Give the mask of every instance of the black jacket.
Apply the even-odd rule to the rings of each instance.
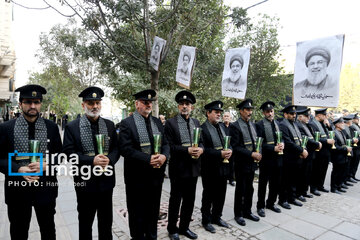
[[[15,120],[10,120],[0,125],[0,170],[5,176],[5,182],[4,186],[5,192],[5,203],[20,201],[20,202],[28,199],[34,199],[35,202],[40,203],[48,203],[56,200],[58,189],[57,184],[56,171],[53,176],[48,176],[50,173],[40,177],[39,186],[29,186],[22,176],[9,176],[8,173],[8,159],[9,153],[14,153],[14,132]],[[49,156],[51,160],[51,154],[61,152],[61,145],[62,145],[58,127],[54,122],[44,119],[47,130],[47,135]],[[12,159],[12,172],[16,174],[21,166],[15,162],[17,161]],[[54,157],[55,162],[49,162],[50,167],[57,163],[57,157]],[[17,186],[13,185],[16,183],[20,184]],[[43,156],[45,162],[46,156]]]
[[[75,188],[77,191],[96,192],[104,191],[112,189],[115,185],[115,165],[119,158],[119,153],[117,143],[117,138],[114,124],[111,120],[104,119],[108,131],[109,141],[109,150],[108,157],[110,161],[109,166],[113,166],[112,172],[114,173],[108,176],[104,173],[99,176],[96,176],[92,173],[94,165],[93,166],[94,156],[89,156],[84,154],[83,148],[81,143],[80,132],[80,118],[72,121],[66,125],[64,135],[63,152],[68,155],[75,153],[78,155],[79,159],[78,167],[86,166],[91,168],[91,176],[89,180],[85,178],[89,177],[84,174],[80,176],[74,176]],[[98,152],[94,145],[96,153]],[[85,174],[89,174],[88,172]]]
[[[290,131],[285,123],[285,121],[281,121],[279,127],[282,132],[284,144],[285,144],[284,153],[284,157],[288,163],[297,163],[301,162],[300,155],[303,151],[303,148],[295,143],[295,140]]]
[[[200,176],[201,172],[201,155],[199,159],[193,159],[188,152],[188,147],[182,146],[180,134],[177,121],[177,117],[166,120],[165,128],[165,132],[166,138],[169,143],[171,156],[169,162],[169,178],[177,178],[196,177]],[[193,119],[195,127],[200,127],[200,123],[197,119]],[[202,138],[200,138],[199,147],[204,148],[202,141]]]
[[[121,155],[124,157],[124,172],[125,184],[154,180],[163,181],[164,173],[166,165],[166,161],[161,168],[153,168],[150,164],[151,155],[148,154],[141,151],[140,142],[133,115],[127,118],[121,121],[120,128],[120,139],[119,146]],[[156,118],[151,116],[153,121],[154,121],[162,135],[162,141],[161,154],[165,155],[168,160],[169,158],[169,146],[165,137],[164,136],[164,130],[160,120]],[[151,142],[152,154],[154,154],[153,138],[149,136]]]
[[[336,149],[332,149],[331,157],[331,161],[336,164],[343,164],[347,162],[347,147],[342,144],[337,134],[335,134],[335,145]],[[344,131],[339,131],[341,135],[342,134],[343,134],[345,143],[346,145],[346,138],[348,137]]]

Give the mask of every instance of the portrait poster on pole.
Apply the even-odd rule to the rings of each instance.
[[[187,88],[185,89],[190,89],[191,80],[192,76],[192,72],[195,64],[196,53],[196,49],[195,47],[187,46],[183,45],[180,51],[177,68],[176,75],[176,82],[182,87]]]
[[[222,79],[222,96],[243,99],[245,98],[247,87],[247,77],[250,58],[250,48],[233,48],[226,51],[225,59],[224,68]]]
[[[160,62],[162,55],[164,49],[166,44],[166,40],[163,39],[156,36],[155,37],[153,43],[152,49],[150,57],[150,65],[157,71],[158,71]]]
[[[339,102],[339,84],[342,61],[344,40],[344,35],[337,35],[333,36],[309,41],[299,42],[297,44],[296,60],[295,65],[293,87],[293,104],[298,105],[322,107],[337,107]]]

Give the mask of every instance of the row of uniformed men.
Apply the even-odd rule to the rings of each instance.
[[[42,97],[47,91],[39,85],[27,85],[15,90],[20,92],[19,105],[23,112],[19,118],[0,125],[0,145],[3,146],[0,153],[0,169],[5,175],[5,201],[8,207],[8,215],[10,223],[10,234],[13,239],[27,239],[32,207],[34,207],[39,224],[42,239],[56,239],[54,219],[57,191],[56,176],[44,172],[43,176],[30,176],[40,171],[40,162],[29,163],[28,159],[18,156],[8,162],[8,154],[14,152],[29,152],[29,140],[34,139],[40,140],[40,152],[52,154],[63,152],[68,155],[76,153],[79,158],[78,167],[90,166],[94,169],[97,165],[102,168],[115,165],[121,154],[124,158],[124,173],[130,232],[132,239],[156,239],[160,200],[166,162],[168,159],[171,190],[169,202],[168,229],[170,239],[179,239],[179,233],[191,239],[196,239],[197,235],[189,229],[194,204],[197,179],[201,174],[203,183],[202,214],[202,224],[207,231],[215,232],[214,224],[224,227],[230,227],[221,218],[230,166],[224,159],[231,159],[235,164],[236,185],[234,209],[235,221],[241,225],[245,225],[244,217],[258,222],[258,217],[251,213],[254,172],[258,161],[260,166],[258,212],[259,216],[264,216],[266,186],[269,181],[270,191],[265,207],[277,212],[281,211],[275,204],[278,193],[280,206],[290,208],[289,202],[297,205],[301,204],[295,198],[305,201],[303,197],[310,197],[306,190],[310,184],[312,193],[319,195],[318,190],[326,191],[323,185],[330,154],[330,148],[333,143],[324,124],[325,111],[318,111],[311,124],[300,120],[299,125],[312,126],[321,133],[320,143],[312,141],[310,128],[299,131],[298,125],[294,124],[296,108],[292,106],[283,108],[284,118],[279,125],[274,119],[274,102],[267,102],[262,105],[264,119],[255,125],[250,121],[253,107],[250,99],[243,100],[238,106],[241,117],[227,129],[220,121],[223,103],[219,100],[205,105],[207,121],[200,126],[199,121],[190,117],[192,105],[196,103],[196,98],[189,91],[181,91],[174,97],[178,104],[179,114],[162,125],[159,119],[151,116],[152,104],[156,94],[154,90],[145,90],[134,94],[136,110],[133,115],[123,120],[120,125],[119,144],[113,122],[100,117],[101,102],[104,92],[98,87],[89,87],[78,95],[83,98],[84,116],[69,123],[66,127],[62,145],[57,126],[50,121],[39,117]],[[74,177],[77,200],[80,239],[91,239],[93,221],[96,213],[98,218],[99,239],[112,239],[112,196],[115,183],[115,174],[102,174],[98,176],[94,175],[85,181],[81,175]],[[349,150],[336,132],[334,156],[344,161],[336,162],[338,167],[333,169],[332,188],[339,190],[345,181],[344,171],[347,160],[346,154]],[[99,154],[95,137],[96,133],[105,135],[104,154]],[[196,126],[203,129],[198,146],[193,146],[193,130]],[[162,136],[161,149],[159,153],[154,152],[154,133]],[[307,150],[301,147],[301,138],[305,134],[310,138]],[[256,151],[256,136],[264,138],[261,152]],[[230,149],[224,150],[224,138],[228,135],[232,136]],[[276,131],[282,131],[284,143],[276,144]],[[11,176],[8,171],[10,162],[11,173],[23,173],[23,177]],[[308,178],[311,165],[313,181],[297,181]],[[305,118],[309,115],[307,109],[298,113]],[[334,125],[339,127],[337,131],[342,127],[341,120],[336,120]],[[315,149],[321,149],[313,159],[308,156],[315,155]],[[50,167],[58,162],[47,162]],[[41,163],[45,171],[47,163]],[[177,225],[180,210],[180,221]],[[285,155],[278,155],[283,151]]]

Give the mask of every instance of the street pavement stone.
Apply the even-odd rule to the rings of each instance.
[[[360,182],[349,188],[347,193],[340,195],[329,193],[324,193],[319,197],[315,197],[307,200],[303,207],[292,206],[291,210],[282,209],[282,213],[276,213],[266,209],[266,217],[257,222],[246,220],[246,226],[240,226],[234,221],[233,208],[235,187],[228,185],[226,199],[222,218],[230,224],[230,229],[222,228],[215,225],[216,231],[215,235],[206,231],[201,224],[201,205],[202,187],[201,178],[199,178],[197,188],[193,219],[190,225],[190,229],[197,233],[200,240],[239,239],[271,239],[279,240],[316,239],[360,239]],[[57,201],[55,220],[57,228],[57,238],[61,240],[78,239],[78,223],[76,206],[76,195],[74,190],[72,177],[66,176],[59,176],[59,194]],[[123,162],[121,158],[116,166],[116,185],[113,196],[114,219],[112,228],[114,239],[126,240],[131,239],[128,226],[124,179],[123,178]],[[4,176],[0,173],[0,240],[10,239],[9,234],[9,226],[3,192]],[[170,180],[165,178],[161,200],[161,212],[166,216],[170,190]],[[40,239],[40,234],[34,210],[29,231],[29,240]],[[168,239],[168,234],[166,228],[167,218],[161,220],[158,230],[158,239]],[[257,189],[257,182],[254,183],[253,213],[256,213]],[[95,219],[93,227],[93,238],[97,240],[97,220]],[[325,187],[329,188],[331,165],[328,170]],[[188,239],[180,235],[180,239]]]

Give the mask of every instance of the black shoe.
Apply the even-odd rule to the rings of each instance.
[[[188,229],[184,231],[179,231],[179,234],[183,235],[190,239],[196,239],[198,238],[197,234],[193,232],[189,229]]]
[[[310,192],[316,196],[321,196],[321,193],[317,190],[313,190]]]
[[[340,187],[344,189],[348,189],[348,187],[344,184],[343,183]]]
[[[257,216],[251,213],[247,214],[244,214],[244,218],[251,219],[249,220],[255,221],[256,221],[256,222],[260,220],[261,219]]]
[[[297,199],[301,201],[302,202],[306,202],[306,200],[304,196],[300,195]]]
[[[306,193],[305,192],[304,197],[309,198],[313,198],[313,195],[311,194]]]
[[[220,219],[216,221],[212,221],[212,223],[217,225],[221,227],[230,228],[230,227],[225,221],[220,218]]]
[[[203,224],[203,228],[204,227],[206,231],[208,231],[212,233],[216,233],[216,229],[209,223],[205,224]]]
[[[229,181],[229,183],[231,186],[235,186],[235,184],[236,186],[235,181]]]
[[[170,239],[171,240],[180,240],[179,235],[178,233],[171,234],[169,233],[168,235]]]
[[[318,190],[322,192],[328,193],[330,191],[324,188],[325,187],[320,187]]]
[[[347,181],[349,181],[348,179],[344,184],[347,186],[354,186],[354,185]]]
[[[243,217],[235,217],[235,220],[239,225],[244,226],[246,225],[246,223]]]
[[[332,194],[333,193],[340,194],[342,193],[336,189],[331,189]]]
[[[349,178],[348,181],[352,183],[357,183],[357,181],[355,179],[351,178]]]
[[[340,192],[345,193],[347,192],[341,188],[336,189]]]
[[[265,212],[264,208],[259,208],[261,209],[257,209],[257,212],[260,217],[265,217]]]
[[[281,213],[281,209],[277,207],[274,205],[270,206],[266,206],[266,208],[271,210],[277,213]]]
[[[284,208],[287,209],[291,209],[291,207],[289,203],[287,202],[279,202],[279,205]]]
[[[304,205],[303,204],[295,199],[293,201],[289,201],[289,203],[300,207]]]

